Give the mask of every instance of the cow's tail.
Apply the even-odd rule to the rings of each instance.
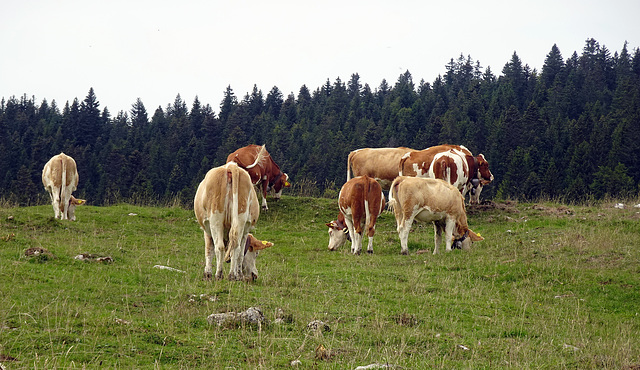
[[[227,180],[227,188],[226,217],[231,218],[228,221],[230,224],[228,245],[226,249],[225,257],[225,261],[228,262],[231,260],[231,252],[238,247],[238,238],[241,232],[241,227],[238,216],[239,202],[239,168],[235,162],[230,162],[227,166],[226,178]]]
[[[63,201],[66,197],[65,194],[66,190],[67,172],[66,162],[63,157],[61,160],[61,184],[58,196],[58,201],[59,207],[61,214],[61,219],[67,219],[67,214],[65,211],[65,206],[68,210],[68,204],[65,205]]]
[[[266,149],[266,144],[263,144],[257,154],[254,163],[246,167],[246,169],[250,169],[254,167],[263,161],[269,155]]]
[[[389,190],[389,200],[388,205],[389,209],[393,212],[399,225],[401,220],[398,216],[403,214],[402,205],[398,200],[398,187],[400,183],[405,179],[399,176],[393,181]]]
[[[349,181],[351,178],[351,173],[350,168],[353,157],[356,151],[353,151],[349,153],[347,161],[346,176],[346,181]]]

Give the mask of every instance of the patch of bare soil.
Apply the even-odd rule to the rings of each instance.
[[[516,202],[510,201],[501,202],[497,203],[489,200],[486,200],[479,204],[470,204],[466,206],[466,210],[468,214],[478,214],[494,210],[501,211],[509,213],[517,213],[521,212],[516,208]]]
[[[568,216],[573,215],[575,214],[573,210],[565,206],[553,207],[548,207],[543,205],[537,204],[536,204],[532,206],[532,209],[536,210],[541,211],[548,215],[560,217],[563,216]]]

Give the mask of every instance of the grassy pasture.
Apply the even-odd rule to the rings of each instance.
[[[567,206],[551,203],[502,203],[468,209],[471,228],[486,238],[470,250],[433,255],[433,227],[416,223],[409,239],[410,256],[402,256],[392,213],[384,213],[378,223],[373,255],[350,256],[348,244],[337,252],[329,252],[326,223],[338,215],[335,200],[285,196],[261,216],[254,234],[276,244],[258,257],[259,278],[256,282],[203,281],[204,243],[191,209],[139,207],[125,204],[107,207],[79,206],[76,222],[54,220],[51,205],[22,208],[0,208],[0,363],[8,369],[35,368],[286,368],[299,359],[298,368],[349,369],[376,363],[395,365],[404,369],[435,368],[640,368],[640,208],[615,209],[611,202],[588,206]],[[260,307],[269,322],[262,325],[209,325],[207,316],[214,313],[243,311],[252,306]],[[109,256],[114,262],[88,262],[73,259],[81,252]],[[317,334],[306,329],[308,322],[322,319],[331,329]],[[52,255],[25,256],[25,249],[43,247]],[[284,323],[274,323],[279,308],[287,315]],[[186,273],[152,268],[157,264],[173,267]]]

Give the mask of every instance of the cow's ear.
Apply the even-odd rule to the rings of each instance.
[[[478,233],[477,234],[471,230],[469,228],[469,238],[474,242],[481,241],[485,239]]]
[[[261,242],[253,244],[252,245],[254,251],[256,251],[268,248],[273,246],[274,244],[271,242],[265,241],[261,241]]]
[[[80,199],[74,199],[73,202],[75,205],[81,205],[86,203],[86,200]]]
[[[326,227],[327,226],[330,228],[335,228],[336,224],[335,221],[331,221],[330,223],[326,223]]]

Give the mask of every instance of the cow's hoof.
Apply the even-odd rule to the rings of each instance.
[[[373,254],[374,253],[373,250],[367,250],[368,255],[369,254]]]
[[[223,274],[224,273],[220,272],[215,274],[217,275],[215,276],[216,280],[222,280],[223,278]]]
[[[408,255],[409,254],[408,251],[401,251],[401,255]]]
[[[210,272],[205,272],[203,275],[203,280],[208,281],[210,281],[212,278],[212,273]]]

